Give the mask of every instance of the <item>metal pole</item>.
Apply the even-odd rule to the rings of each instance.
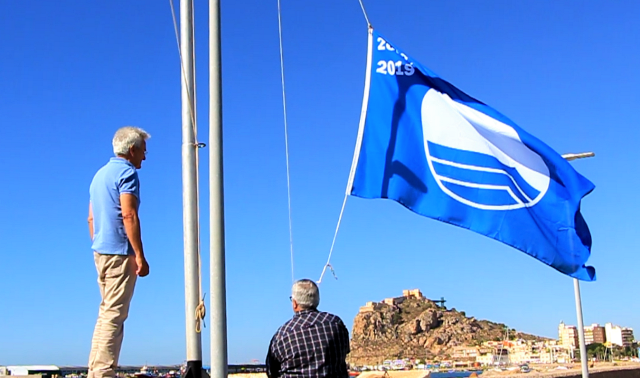
[[[594,157],[595,155],[595,153],[591,152],[584,152],[586,153],[566,154],[562,155],[562,156],[565,160],[570,161],[583,158]]]
[[[576,307],[577,317],[577,328],[579,340],[582,374],[582,378],[588,378],[589,376],[587,356],[584,332],[583,318],[581,300],[579,279],[574,278],[574,290]],[[567,154],[561,155],[565,160],[570,161],[577,159],[592,157],[596,155],[592,152],[585,152],[587,153]]]
[[[587,354],[584,333],[583,317],[582,312],[581,300],[579,280],[574,278],[574,285],[575,299],[577,315],[577,324],[579,340],[580,348],[580,352],[582,372],[582,378],[588,378],[589,376]]]
[[[209,135],[210,181],[210,278],[211,368],[211,378],[227,378],[227,333],[226,310],[225,257],[223,163],[222,112],[221,66],[220,9],[220,0],[210,0],[209,5],[209,45],[210,63],[209,71],[210,77],[210,131]]]
[[[200,291],[199,242],[197,173],[196,156],[197,150],[194,126],[195,115],[194,108],[194,84],[193,61],[193,9],[191,0],[180,0],[180,47],[182,60],[181,65],[182,78],[181,82],[182,114],[182,168],[183,190],[183,221],[184,243],[185,292],[187,369],[184,376],[191,378],[201,378],[202,364],[201,338],[195,327],[195,311],[200,299]]]

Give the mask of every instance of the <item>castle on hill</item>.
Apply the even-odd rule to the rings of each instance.
[[[401,304],[406,300],[410,298],[422,299],[426,299],[423,295],[419,289],[413,289],[411,290],[403,290],[403,295],[399,297],[386,298],[381,302],[375,302],[371,301],[367,302],[365,306],[360,307],[359,313],[364,313],[379,310],[385,305],[395,306]]]

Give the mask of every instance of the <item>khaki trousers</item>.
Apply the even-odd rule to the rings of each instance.
[[[128,316],[130,304],[132,298],[137,277],[136,272],[135,256],[111,255],[102,255],[94,252],[94,258],[98,276],[98,282],[102,300],[99,308],[99,312],[93,335],[88,367],[88,378],[111,378],[115,376],[115,370],[117,366],[124,333],[124,323]]]

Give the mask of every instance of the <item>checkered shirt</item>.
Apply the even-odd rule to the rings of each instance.
[[[297,312],[292,319],[279,328],[271,340],[266,360],[267,374],[270,378],[348,378],[347,365],[345,359],[350,350],[349,343],[349,332],[339,317],[331,314],[313,309]]]

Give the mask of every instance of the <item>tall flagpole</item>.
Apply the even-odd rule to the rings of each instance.
[[[574,286],[574,292],[577,317],[577,327],[581,360],[582,376],[584,378],[588,378],[589,376],[587,356],[586,345],[585,341],[582,308],[581,301],[580,284],[578,279],[573,278]],[[592,152],[585,152],[587,153],[569,154],[561,155],[565,160],[570,161],[577,159],[592,157],[596,155]]]
[[[193,61],[194,50],[193,43],[193,9],[191,0],[180,0],[180,48],[182,60],[181,64],[182,132],[182,169],[183,191],[183,222],[184,246],[185,295],[187,364],[184,378],[201,378],[202,364],[201,338],[196,328],[195,310],[199,303],[200,287],[199,240],[197,174],[196,154],[198,149],[195,133],[195,103]]]
[[[589,378],[587,355],[584,332],[583,318],[582,311],[581,299],[579,279],[574,278],[574,288],[575,298],[577,317],[577,324],[579,340],[581,361],[582,375],[583,378]]]
[[[226,314],[225,261],[224,214],[223,165],[222,110],[221,69],[220,0],[209,0],[209,38],[210,110],[209,131],[210,185],[210,278],[211,368],[211,378],[227,378],[227,337]]]

